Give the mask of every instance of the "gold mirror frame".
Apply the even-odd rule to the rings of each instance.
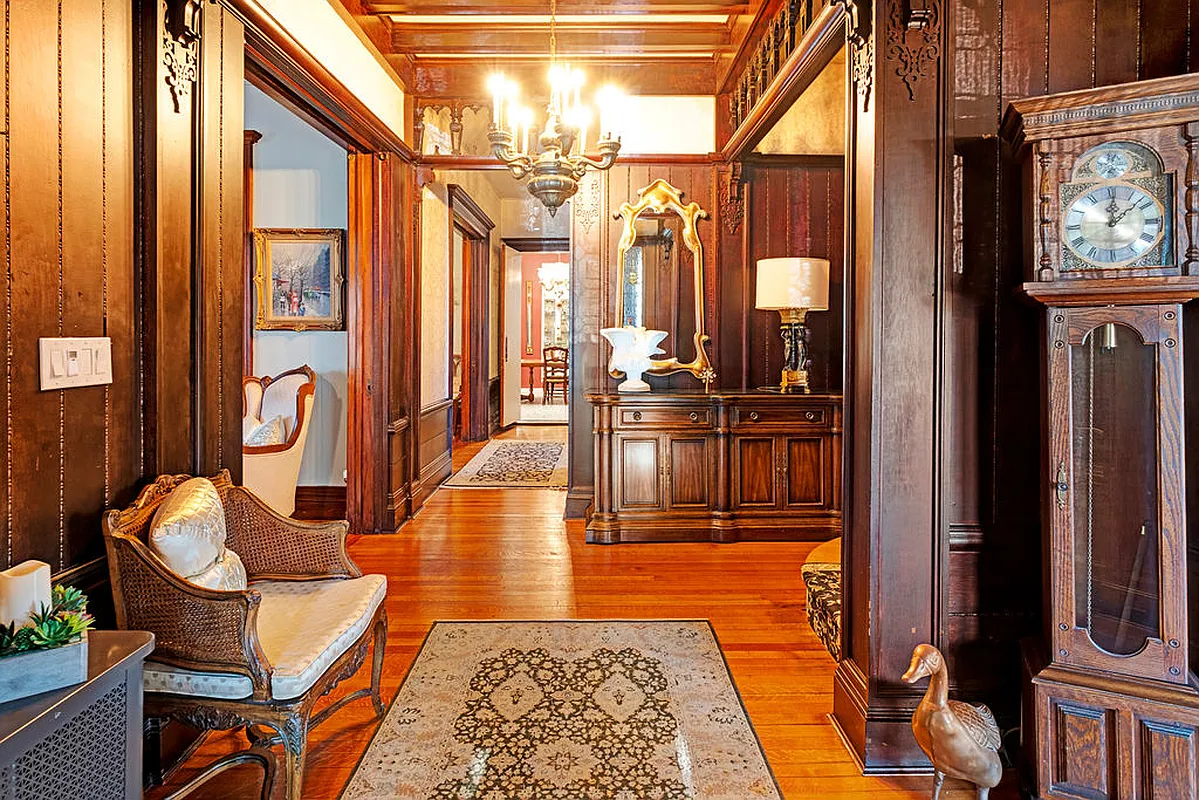
[[[660,214],[673,210],[684,221],[683,240],[693,255],[694,263],[695,358],[683,363],[676,357],[652,360],[648,374],[665,375],[687,372],[709,386],[716,376],[708,356],[707,347],[711,340],[705,331],[704,308],[704,277],[703,248],[696,229],[697,220],[708,218],[708,214],[695,201],[685,205],[682,200],[682,192],[663,179],[658,179],[640,191],[637,202],[622,204],[616,217],[624,219],[624,228],[618,247],[618,266],[623,275],[626,254],[636,240],[635,220],[643,213],[649,211]],[[623,377],[623,373],[613,370],[610,374],[616,378]]]

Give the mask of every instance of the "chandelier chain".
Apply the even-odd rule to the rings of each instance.
[[[556,18],[557,0],[551,0],[550,5],[550,38],[551,64],[556,63]]]

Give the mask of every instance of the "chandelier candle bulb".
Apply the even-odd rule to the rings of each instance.
[[[585,74],[558,60],[556,45],[556,0],[550,0],[550,67],[548,71],[550,94],[544,125],[539,127],[541,134],[530,137],[533,115],[513,103],[507,109],[508,120],[498,119],[487,134],[493,155],[504,164],[515,179],[526,182],[526,189],[554,216],[559,208],[578,192],[579,182],[590,171],[605,171],[613,166],[621,147],[620,138],[602,137],[597,145],[598,155],[594,158],[586,156],[587,130],[591,123],[591,110],[581,100]],[[491,80],[497,116],[503,113],[503,95],[516,98],[516,86],[498,75]]]
[[[488,82],[488,87],[492,95],[493,101],[492,124],[497,130],[502,129],[503,125],[501,113],[505,93],[504,89],[505,79],[502,73],[495,73],[490,78]]]

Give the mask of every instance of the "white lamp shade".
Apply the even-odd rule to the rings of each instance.
[[[786,257],[764,259],[757,261],[756,308],[764,310],[801,309],[815,311],[828,309],[830,263],[827,259]]]

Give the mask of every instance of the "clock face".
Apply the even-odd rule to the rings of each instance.
[[[1110,267],[1133,261],[1147,252],[1160,241],[1164,230],[1164,208],[1159,201],[1140,187],[1128,183],[1114,182],[1095,186],[1077,197],[1067,208],[1063,223],[1065,243],[1078,257],[1093,264]],[[1123,156],[1119,151],[1111,151],[1100,158]],[[1119,169],[1119,162],[1114,160],[1106,166],[1110,170]],[[1097,173],[1101,167],[1098,158],[1095,165]]]

